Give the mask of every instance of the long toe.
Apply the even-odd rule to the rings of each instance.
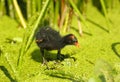
[[[43,61],[42,66],[43,68],[45,65],[45,71],[46,69],[49,70],[49,65],[48,67],[47,61]]]
[[[63,61],[65,57],[63,54],[59,54],[61,55],[57,55],[57,59],[61,61]]]
[[[45,60],[44,59],[42,65],[47,65],[47,61]]]

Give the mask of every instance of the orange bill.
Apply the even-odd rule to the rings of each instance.
[[[80,47],[78,42],[76,42],[73,44],[79,48]]]

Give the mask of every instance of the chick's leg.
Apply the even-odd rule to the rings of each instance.
[[[61,60],[60,56],[61,52],[61,50],[58,50],[57,57],[58,60]]]
[[[61,54],[61,50],[59,48],[57,55],[57,59],[61,61],[64,60],[64,56],[65,55]]]
[[[47,61],[44,56],[44,49],[40,49],[42,56],[43,61],[43,65],[47,65]]]

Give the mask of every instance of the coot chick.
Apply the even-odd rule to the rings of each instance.
[[[58,50],[57,55],[57,59],[59,59],[60,61],[61,57],[60,59],[61,49],[67,45],[73,45],[78,46],[78,41],[76,37],[72,34],[69,34],[63,37],[61,37],[59,33],[51,28],[52,27],[47,26],[45,27],[41,27],[40,29],[36,34],[36,42],[39,47],[40,47],[40,51],[42,55],[43,59],[43,64],[46,64],[46,59],[44,57],[44,50]]]

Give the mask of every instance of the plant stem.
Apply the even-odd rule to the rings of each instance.
[[[66,13],[65,22],[63,29],[64,34],[65,33],[67,29],[68,21],[69,17],[69,13]]]
[[[104,1],[102,0],[100,0],[103,11],[105,16],[108,27],[109,28],[111,26],[109,20],[107,13],[107,12]]]
[[[18,75],[16,70],[12,64],[10,62],[8,58],[8,56],[6,56],[7,54],[4,55],[6,61],[8,64],[13,73],[14,73],[15,81],[19,81]]]
[[[8,0],[9,10],[9,14],[11,18],[14,18],[15,17],[14,12],[12,0]]]
[[[5,11],[5,0],[1,0],[0,3],[0,17],[4,15]]]
[[[29,37],[28,41],[26,45],[25,51],[27,51],[29,48],[33,40],[33,37],[37,28],[39,24],[39,23],[44,15],[45,14],[45,10],[46,10],[48,5],[50,1],[51,0],[48,0],[44,3],[46,4],[42,7],[44,8],[42,9],[40,14],[39,15],[38,19],[36,21],[34,26],[33,27],[31,35]]]
[[[31,0],[27,0],[27,18],[28,20],[31,16]]]
[[[58,21],[59,15],[60,3],[59,1],[57,1],[53,2],[54,6],[55,5],[54,10],[54,27],[58,27]],[[55,3],[55,4],[54,4],[54,3]]]
[[[34,15],[36,11],[36,1],[32,0],[32,15]]]
[[[39,11],[37,12],[41,11],[42,7],[42,0],[36,0],[37,11]]]
[[[26,27],[26,23],[24,19],[20,9],[18,5],[17,0],[13,0],[13,3],[17,13],[20,20],[21,24],[25,29]]]
[[[79,16],[80,18],[83,22],[86,27],[88,27],[88,25],[85,20],[81,13],[80,12],[77,7],[72,0],[69,0],[69,2],[73,8]]]

